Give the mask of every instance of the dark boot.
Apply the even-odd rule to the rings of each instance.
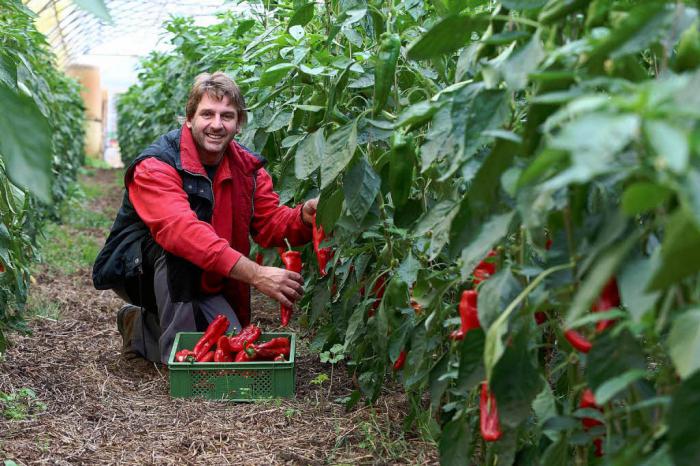
[[[142,310],[138,307],[130,304],[126,304],[117,312],[117,326],[123,342],[122,349],[122,355],[127,359],[132,359],[143,356],[139,352],[135,350],[133,346],[134,340],[134,331],[137,322],[141,317]]]

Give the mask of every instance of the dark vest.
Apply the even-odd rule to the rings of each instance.
[[[128,197],[126,190],[122,203],[105,244],[96,259],[93,268],[93,281],[95,288],[102,290],[123,287],[127,279],[139,277],[144,271],[143,242],[150,237],[150,232],[136,212]],[[213,211],[213,194],[211,181],[204,175],[190,173],[182,168],[180,156],[180,129],[167,133],[146,149],[130,164],[125,173],[125,180],[129,178],[136,164],[149,157],[154,157],[175,168],[182,178],[183,188],[187,194],[190,206],[199,220],[210,223]],[[201,270],[187,261],[169,253],[165,253],[168,271],[168,283],[173,301],[189,301],[197,294],[201,277]]]

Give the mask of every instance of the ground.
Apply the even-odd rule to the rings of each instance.
[[[101,169],[85,169],[77,196],[64,207],[64,224],[50,226],[41,252],[45,261],[34,270],[30,301],[29,335],[11,334],[11,346],[0,360],[0,415],[0,460],[11,460],[19,464],[230,464],[437,464],[437,448],[415,433],[404,433],[401,426],[407,409],[405,396],[398,385],[390,384],[375,405],[361,405],[349,412],[336,400],[351,394],[353,384],[342,365],[337,365],[330,380],[317,385],[319,374],[331,375],[331,365],[320,363],[318,355],[309,351],[307,333],[293,321],[290,329],[298,333],[296,399],[235,404],[170,398],[167,368],[140,360],[126,360],[120,356],[121,339],[116,329],[115,314],[122,303],[111,291],[95,291],[90,278],[90,263],[106,236],[108,227],[121,199],[120,172]],[[266,331],[278,329],[278,305],[260,294],[253,300],[254,318]]]

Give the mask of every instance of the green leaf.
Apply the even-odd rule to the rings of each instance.
[[[323,128],[319,128],[318,130],[312,133],[308,134],[298,146],[295,155],[295,177],[301,180],[305,180],[313,174],[319,167],[324,156],[326,143]]]
[[[546,55],[540,39],[539,30],[525,46],[519,49],[500,65],[498,69],[503,76],[509,88],[516,90],[523,89],[528,83],[528,75],[537,69],[537,68]]]
[[[291,18],[290,18],[287,29],[291,28],[293,26],[298,25],[303,27],[313,19],[315,11],[315,5],[314,1],[302,6],[296,10]]]
[[[425,100],[412,105],[402,111],[395,122],[394,127],[396,129],[407,127],[415,129],[423,124],[428,122],[438,109],[439,109],[440,105],[431,101]]]
[[[478,310],[479,322],[483,328],[489,328],[491,324],[495,321],[502,311],[518,294],[522,288],[511,272],[510,266],[500,270],[481,285],[479,289],[478,302]]]
[[[331,232],[342,212],[344,197],[343,193],[341,189],[336,189],[329,195],[322,194],[319,201],[317,213],[317,220],[324,228],[326,232]]]
[[[688,378],[700,368],[700,309],[692,309],[675,318],[668,339],[669,353],[678,372],[683,379]]]
[[[72,0],[77,6],[100,19],[110,23],[113,23],[111,16],[103,0]]]
[[[14,91],[17,87],[17,71],[16,66],[9,56],[4,54],[0,50],[0,85],[5,84],[9,88]]]
[[[480,383],[484,378],[483,352],[485,341],[485,334],[483,329],[473,329],[468,332],[468,334],[461,343],[458,376],[456,383],[456,389],[461,394],[465,395]]]
[[[362,222],[373,203],[380,190],[381,184],[381,178],[364,158],[360,158],[351,168],[347,173],[343,181],[343,188],[345,196],[345,204],[350,214],[357,223]]]
[[[417,236],[430,235],[430,246],[428,251],[429,257],[432,261],[439,254],[449,239],[449,230],[452,219],[456,215],[458,206],[454,201],[448,200],[440,202],[428,210],[415,227],[414,234]]]
[[[614,275],[631,248],[637,241],[637,234],[631,234],[626,239],[607,248],[598,258],[579,288],[574,298],[566,317],[565,324],[565,328],[571,328],[581,315],[588,311],[592,304],[597,298],[608,280]]]
[[[433,411],[437,411],[442,403],[441,404],[442,398],[446,390],[450,383],[450,379],[446,377],[442,377],[448,370],[450,361],[449,354],[445,353],[438,361],[431,370],[429,378],[430,379],[429,386],[429,390],[431,402],[431,408]]]
[[[663,162],[663,165],[668,167],[672,171],[677,174],[682,174],[686,170],[689,160],[689,152],[688,135],[683,131],[678,128],[671,125],[664,121],[653,120],[645,122],[644,128],[649,143]]]
[[[622,301],[635,323],[641,323],[644,316],[652,307],[658,298],[660,293],[658,292],[646,292],[647,286],[660,258],[660,250],[657,248],[651,258],[640,256],[626,262],[617,278]]]
[[[652,291],[664,289],[686,277],[697,273],[700,269],[700,231],[696,225],[692,216],[683,208],[676,210],[667,221],[665,234],[661,249],[661,260],[650,281],[648,289]]]
[[[421,264],[413,255],[410,250],[408,255],[401,263],[397,271],[398,276],[406,283],[411,287],[416,281],[418,272],[421,268]]]
[[[597,405],[604,405],[614,398],[618,393],[634,382],[645,377],[646,373],[644,370],[636,369],[632,369],[618,376],[608,380],[598,387],[595,393],[595,397]]]
[[[323,189],[336,179],[339,174],[345,169],[347,165],[353,158],[357,144],[357,132],[356,121],[355,121],[340,128],[327,138],[325,148],[326,146],[325,155],[321,162],[321,187]]]
[[[665,202],[671,197],[672,193],[668,188],[649,182],[639,182],[631,185],[625,189],[622,198],[622,210],[628,215],[632,216],[651,211]]]
[[[471,463],[472,457],[472,452],[471,429],[466,416],[462,415],[456,419],[449,421],[443,428],[439,443],[440,463],[443,466],[463,466]]]
[[[511,10],[528,10],[540,8],[546,4],[549,0],[501,0],[501,4],[507,8]]]
[[[296,69],[297,65],[290,63],[279,63],[264,70],[260,76],[257,84],[261,87],[266,87],[273,86],[285,77],[289,75],[291,71]]]
[[[531,355],[528,349],[528,334],[523,331],[518,334],[506,349],[503,355],[495,366],[490,381],[490,385],[497,399],[499,417],[502,424],[510,428],[515,428],[530,415],[532,403],[542,388],[542,379],[537,369],[533,364]]]
[[[588,354],[586,377],[590,388],[595,392],[608,381],[633,369],[646,370],[646,362],[642,348],[639,343],[629,331],[625,330],[618,335],[611,332],[604,332],[595,339],[591,350]]]
[[[51,189],[52,179],[52,157],[51,130],[48,120],[41,112],[33,99],[23,94],[18,94],[14,92],[3,83],[0,83],[0,142],[0,156],[5,160],[7,175],[16,185],[26,188],[44,202],[52,203]]]
[[[555,443],[548,446],[543,455],[541,462],[542,466],[568,466],[570,461],[571,455],[569,451],[569,441],[568,436],[564,435]]]
[[[668,416],[668,436],[671,449],[671,454],[675,466],[695,466],[700,464],[700,438],[697,434],[698,416],[700,412],[700,372],[696,372],[693,376],[685,380],[675,389]]]
[[[461,253],[461,259],[462,263],[461,270],[461,275],[463,282],[469,278],[477,264],[483,259],[494,246],[498,244],[507,233],[511,222],[514,216],[514,212],[511,212],[494,216],[482,226],[478,234]]]
[[[548,420],[557,416],[558,414],[556,404],[556,400],[549,384],[545,382],[542,383],[543,388],[542,390],[533,401],[532,408],[537,419],[537,425],[542,428]],[[542,431],[550,440],[555,441],[559,440],[560,435],[557,431],[546,429]]]
[[[407,53],[408,58],[414,60],[425,60],[456,51],[471,41],[472,32],[479,30],[488,23],[488,18],[476,16],[472,17],[453,15],[444,18],[433,25],[430,30],[409,45]]]

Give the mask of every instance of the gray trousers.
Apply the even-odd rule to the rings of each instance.
[[[233,309],[221,294],[209,295],[202,296],[190,302],[172,302],[167,280],[167,268],[165,256],[161,255],[155,262],[154,275],[154,288],[157,306],[157,316],[153,312],[138,307],[132,330],[130,346],[126,351],[134,353],[154,362],[158,361],[167,364],[177,332],[190,332],[197,331],[195,312],[200,312],[208,324],[218,315],[222,314],[228,318],[230,323],[227,332],[240,331],[241,325]]]

